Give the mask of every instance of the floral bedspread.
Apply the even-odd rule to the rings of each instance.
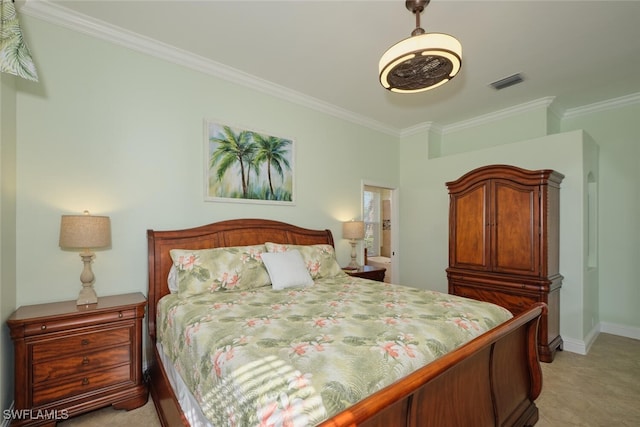
[[[320,279],[311,287],[275,291],[269,286],[246,291],[218,292],[188,297],[168,295],[158,303],[158,340],[201,406],[204,414],[214,426],[307,426],[316,424],[454,349],[512,317],[508,311],[498,306],[441,293],[344,276]]]

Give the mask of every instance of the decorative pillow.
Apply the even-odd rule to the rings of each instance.
[[[179,294],[187,296],[218,291],[237,290],[246,290],[269,285],[271,280],[261,258],[265,249],[265,245],[254,245],[250,246],[226,247],[199,250],[190,250],[174,249],[170,250],[170,254],[177,271]]]
[[[345,274],[339,265],[335,257],[335,252],[334,247],[328,244],[306,245],[280,244],[266,241],[265,245],[268,252],[284,252],[292,250],[299,251],[311,276],[314,280],[319,278],[340,276]]]
[[[292,287],[300,287],[313,285],[313,281],[307,269],[303,259],[299,251],[294,250],[284,252],[262,253],[262,259],[270,277],[273,289],[280,290]]]
[[[178,270],[175,264],[171,266],[168,276],[168,288],[171,294],[172,293],[176,293],[179,291],[178,280]]]

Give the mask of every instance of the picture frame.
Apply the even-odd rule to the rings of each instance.
[[[216,120],[204,120],[204,201],[291,205],[295,205],[295,142],[293,138],[278,136],[263,131],[222,123]]]

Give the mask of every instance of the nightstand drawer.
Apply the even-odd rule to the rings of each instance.
[[[67,357],[51,360],[41,363],[35,363],[33,366],[33,380],[34,386],[42,382],[64,378],[77,374],[96,371],[98,369],[128,363],[131,357],[130,344],[126,344],[118,347],[100,351],[78,353]]]
[[[71,381],[54,384],[44,384],[39,387],[34,387],[33,394],[33,405],[38,406],[56,400],[60,400],[70,396],[76,396],[91,391],[131,380],[131,369],[130,365],[124,365],[115,368],[99,372],[88,373],[86,376],[77,378]]]
[[[122,343],[129,343],[131,339],[130,332],[130,328],[122,328],[98,331],[91,333],[79,333],[79,334],[37,343],[32,345],[32,357],[34,363],[47,358],[55,358],[64,354],[85,352]]]
[[[36,323],[30,323],[25,325],[25,336],[29,336],[52,332],[69,330],[77,326],[78,321],[75,317],[44,321]],[[132,319],[136,317],[135,309],[126,309],[121,311],[104,312],[84,315],[82,321],[82,326],[88,326],[93,324],[100,325],[116,321],[127,319]]]

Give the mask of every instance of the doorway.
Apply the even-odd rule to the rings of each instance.
[[[364,246],[366,250],[366,263],[373,266],[386,268],[385,282],[399,283],[399,273],[398,269],[399,261],[397,249],[398,245],[398,227],[397,223],[398,213],[397,188],[363,181],[362,188],[362,217],[365,224],[365,231]]]

